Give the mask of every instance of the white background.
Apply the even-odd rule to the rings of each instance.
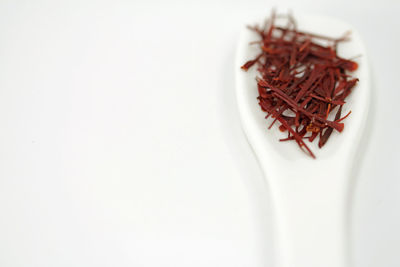
[[[305,1],[204,1],[200,2],[70,1],[0,1],[0,267],[33,266],[71,266],[204,267],[273,266],[274,256],[271,210],[267,185],[240,127],[234,93],[234,54],[239,31],[260,14],[268,15],[272,6],[281,11],[310,12],[334,16],[347,21],[360,30],[368,48],[374,84],[369,136],[357,181],[352,216],[352,243],[355,267],[400,267],[400,215],[399,68],[400,58],[399,1]]]

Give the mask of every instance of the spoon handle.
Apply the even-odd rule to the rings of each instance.
[[[298,174],[287,170],[273,178],[269,179],[276,219],[277,227],[279,254],[278,267],[348,267],[347,229],[348,203],[349,176],[340,171],[322,168],[323,173],[313,173],[310,167],[310,173]]]

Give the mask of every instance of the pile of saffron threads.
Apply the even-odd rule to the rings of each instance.
[[[266,118],[273,118],[270,128],[278,121],[280,124],[279,129],[283,132],[287,132],[287,137],[279,141],[296,141],[300,148],[314,158],[314,154],[307,145],[305,140],[312,142],[317,138],[319,148],[324,146],[334,130],[342,132],[344,128],[343,120],[350,115],[351,111],[341,118],[342,108],[347,97],[359,80],[350,76],[348,72],[355,71],[358,67],[357,62],[339,57],[337,53],[338,44],[348,40],[348,34],[338,39],[322,36],[297,30],[296,22],[291,15],[278,16],[273,12],[263,28],[257,26],[248,28],[258,34],[261,39],[250,44],[260,46],[260,53],[253,59],[246,62],[241,68],[246,71],[256,65],[259,76],[256,78],[259,95],[258,100],[262,110],[267,113]],[[276,20],[284,18],[287,22],[285,27],[276,25]]]

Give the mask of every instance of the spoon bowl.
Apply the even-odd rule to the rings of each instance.
[[[324,16],[304,15],[295,15],[299,30],[338,38],[350,30],[351,34],[350,41],[341,43],[338,48],[338,55],[347,59],[357,56],[359,67],[352,75],[359,78],[359,82],[347,99],[347,103],[343,107],[342,115],[352,110],[351,115],[344,121],[345,127],[342,133],[333,132],[329,140],[323,148],[319,149],[316,141],[307,144],[318,158],[313,159],[301,150],[295,142],[279,142],[279,138],[285,138],[286,134],[279,131],[277,125],[267,130],[269,123],[265,118],[266,114],[259,106],[257,99],[256,68],[252,68],[246,72],[239,68],[247,61],[255,57],[259,51],[256,46],[250,46],[249,43],[258,39],[258,35],[247,29],[243,29],[240,38],[236,58],[236,92],[239,111],[243,128],[269,184],[276,217],[278,248],[279,253],[278,266],[283,267],[347,267],[349,262],[347,232],[348,230],[347,219],[350,202],[350,191],[352,167],[357,160],[357,153],[367,120],[370,97],[370,85],[366,49],[360,36],[354,27],[342,21]]]

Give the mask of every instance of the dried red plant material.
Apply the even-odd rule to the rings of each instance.
[[[262,110],[267,113],[266,118],[273,117],[273,121],[269,128],[273,126],[276,121],[280,123],[279,129],[283,132],[288,132],[288,137],[279,141],[286,141],[293,140],[312,157],[316,157],[306,144],[304,138],[311,142],[318,138],[318,144],[320,148],[325,145],[334,130],[342,132],[344,128],[343,120],[349,116],[351,112],[341,117],[342,108],[347,97],[359,80],[351,76],[347,73],[355,70],[359,67],[356,62],[337,56],[337,45],[348,40],[349,34],[347,33],[341,38],[337,39],[297,30],[296,22],[291,15],[285,16],[288,22],[286,27],[276,25],[277,14],[273,13],[263,29],[257,26],[248,28],[259,35],[260,40],[250,43],[259,46],[260,52],[255,58],[247,61],[241,68],[245,71],[256,66],[259,75],[256,79],[259,96],[258,97],[259,104]],[[336,114],[333,120],[328,119],[331,113]]]

